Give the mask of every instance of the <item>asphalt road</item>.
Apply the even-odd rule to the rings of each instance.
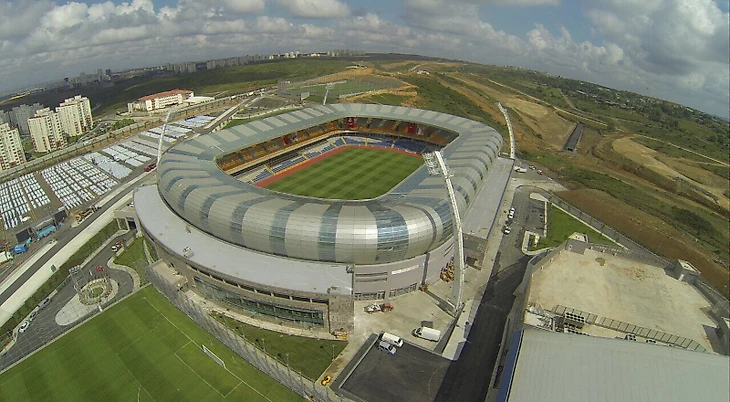
[[[491,278],[486,289],[459,360],[452,363],[447,371],[435,400],[440,401],[483,401],[486,396],[493,371],[496,364],[502,337],[507,317],[514,301],[513,293],[522,280],[529,257],[525,256],[514,264],[506,267],[499,273]]]
[[[7,289],[0,295],[0,304],[2,304],[11,296],[31,277],[71,240],[84,230],[100,215],[107,210],[118,201],[128,195],[128,191],[123,191],[116,196],[97,211],[85,220],[77,227],[71,227],[70,223],[74,218],[70,216],[66,218],[66,222],[52,237],[57,240],[56,244],[43,256],[27,270]],[[144,168],[140,167],[134,171],[130,176],[132,179],[137,178],[140,174],[144,172]]]
[[[99,310],[93,310],[72,324],[62,326],[57,323],[55,318],[59,312],[76,294],[72,281],[68,281],[53,297],[51,302],[39,312],[28,328],[22,333],[18,333],[16,343],[0,359],[0,370],[3,370],[30,353],[38,349],[60,335],[74,328],[75,324],[87,317],[96,314]],[[111,279],[118,283],[119,289],[115,297],[105,304],[111,304],[130,294],[133,290],[133,282],[131,276],[124,271],[109,269],[106,263],[114,253],[109,245],[85,266],[83,270],[89,270],[98,265],[103,266]],[[135,235],[132,231],[114,239],[116,240],[127,240]]]

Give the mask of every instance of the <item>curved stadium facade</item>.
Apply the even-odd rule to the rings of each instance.
[[[255,185],[258,181],[341,146],[351,145],[393,148],[415,154],[441,149],[453,173],[452,180],[462,218],[467,212],[502,147],[502,135],[482,123],[431,111],[382,105],[340,104],[309,108],[263,119],[188,140],[170,148],[158,162],[157,186],[142,187],[135,192],[135,208],[143,229],[161,254],[203,296],[254,313],[294,323],[324,327],[328,330],[352,327],[354,299],[383,299],[416,290],[420,285],[434,283],[453,257],[451,213],[442,177],[430,175],[423,165],[389,191],[377,198],[357,201],[314,198],[275,192]]]

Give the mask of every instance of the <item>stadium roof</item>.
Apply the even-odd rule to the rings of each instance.
[[[534,329],[515,332],[510,347],[510,353],[502,375],[497,401],[521,402],[526,401],[553,402],[577,401],[586,402],[620,401],[624,402],[641,401],[684,402],[688,401],[723,402],[730,400],[730,359],[726,356],[690,351],[679,348],[635,342],[618,339],[559,333]]]
[[[455,132],[459,136],[442,149],[453,175],[452,179],[460,211],[463,217],[501,150],[503,140],[499,133],[484,124],[459,117],[431,111],[383,105],[338,104],[304,109],[255,121],[188,140],[169,149],[158,162],[158,186],[160,194],[170,208],[190,224],[220,239],[255,250],[287,257],[310,260],[364,264],[376,264],[404,260],[424,254],[438,247],[451,237],[452,229],[450,209],[441,177],[430,177],[424,165],[389,192],[375,199],[360,201],[328,200],[277,193],[239,181],[222,171],[215,162],[216,157],[290,133],[347,117],[369,117],[417,123]]]
[[[261,285],[314,293],[351,294],[352,276],[347,272],[345,264],[335,264],[282,258],[258,252],[224,242],[189,225],[182,219],[171,211],[161,199],[155,186],[145,186],[137,189],[134,194],[135,209],[146,233],[154,237],[157,243],[178,255],[183,255],[183,249],[189,247],[192,253],[187,259],[208,271],[217,272],[237,279],[248,278]]]

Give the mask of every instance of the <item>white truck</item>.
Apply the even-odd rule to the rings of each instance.
[[[381,341],[386,342],[394,346],[398,347],[402,347],[403,345],[403,340],[399,337],[396,335],[387,332],[383,332],[380,337]]]
[[[441,331],[431,328],[422,326],[417,328],[413,331],[413,335],[431,341],[438,342],[441,336]]]

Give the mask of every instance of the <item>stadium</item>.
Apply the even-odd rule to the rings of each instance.
[[[467,214],[502,148],[502,137],[496,130],[481,123],[448,114],[410,108],[367,104],[337,104],[303,109],[255,121],[184,141],[168,149],[158,161],[157,185],[138,188],[133,198],[140,226],[165,261],[174,269],[179,287],[189,286],[204,297],[262,318],[272,318],[290,325],[317,327],[328,331],[353,328],[354,301],[392,298],[438,281],[441,273],[453,260],[453,227],[449,201],[442,176],[430,176],[421,154],[440,150],[448,164],[461,218]]]

